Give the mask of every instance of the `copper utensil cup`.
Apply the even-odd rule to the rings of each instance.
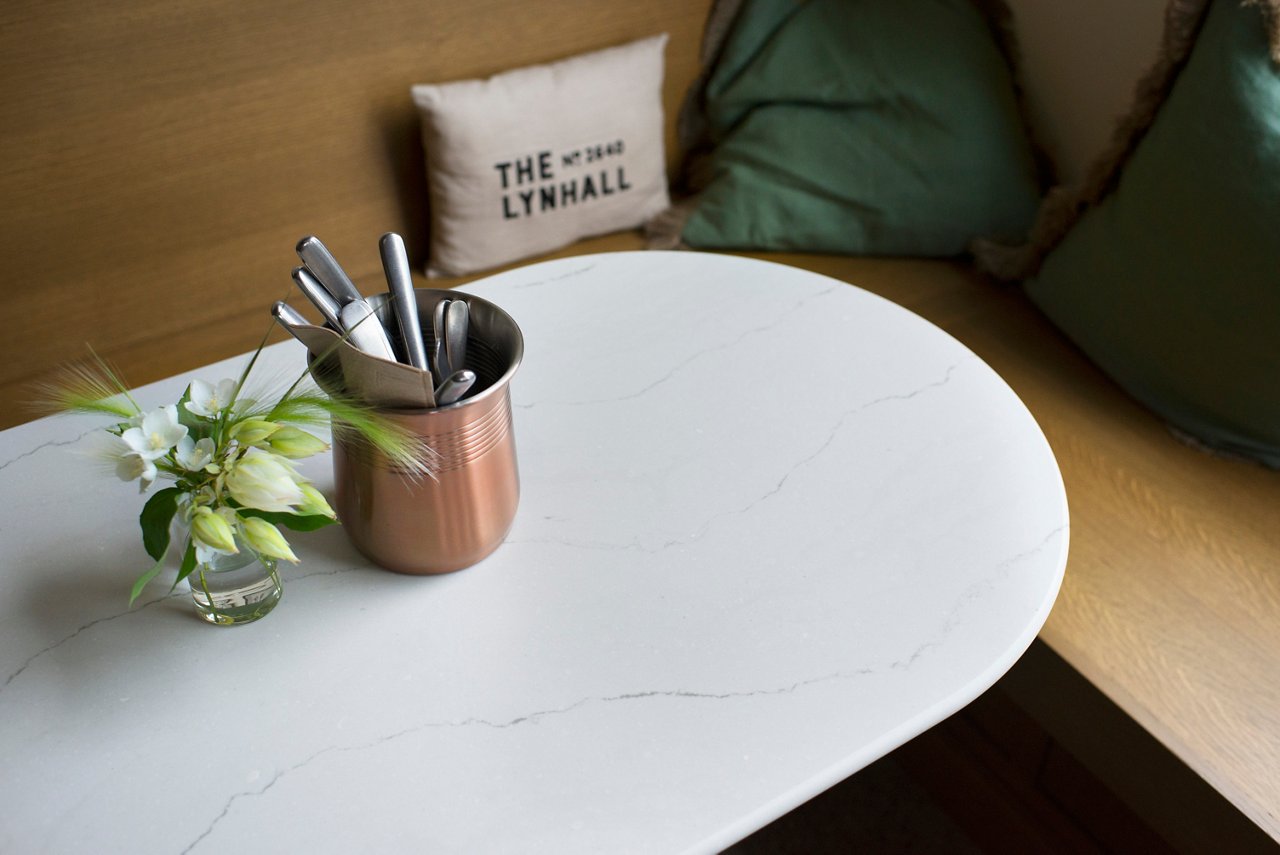
[[[489,555],[502,543],[514,520],[519,498],[519,481],[508,384],[523,358],[523,340],[519,328],[506,312],[483,299],[453,291],[418,289],[415,293],[428,354],[433,348],[430,318],[435,304],[442,299],[466,300],[471,316],[466,365],[477,374],[476,390],[455,404],[428,410],[383,410],[387,415],[427,441],[437,454],[434,478],[410,478],[364,442],[335,438],[333,452],[337,514],[352,543],[360,552],[384,568],[407,574],[440,574],[467,568]],[[369,300],[381,311],[390,305],[386,294]]]

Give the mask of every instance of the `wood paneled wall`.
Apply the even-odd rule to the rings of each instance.
[[[269,325],[269,304],[290,293],[294,243],[307,232],[319,235],[355,277],[380,276],[376,238],[387,229],[404,233],[416,267],[424,261],[428,217],[418,125],[408,91],[411,84],[482,76],[662,32],[670,33],[665,98],[668,114],[668,159],[674,160],[674,114],[693,76],[709,0],[538,0],[423,0],[223,2],[216,0],[141,0],[127,4],[98,4],[76,0],[14,0],[0,10],[0,252],[6,324],[0,343],[0,427],[31,419],[20,403],[30,396],[29,384],[62,360],[86,355],[86,343],[118,363],[130,383],[140,384],[253,348]]]

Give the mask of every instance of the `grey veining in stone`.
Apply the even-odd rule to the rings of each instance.
[[[781,265],[700,253],[622,253],[550,262],[501,274],[465,288],[503,306],[523,327],[527,354],[511,388],[522,485],[520,512],[504,546],[476,567],[443,577],[406,577],[371,567],[335,528],[290,537],[302,563],[284,570],[285,599],[265,621],[226,631],[198,623],[185,594],[157,582],[129,609],[128,585],[145,566],[136,520],[143,498],[83,458],[99,422],[77,418],[43,420],[0,433],[0,526],[5,566],[0,581],[0,852],[715,852],[891,750],[978,696],[1021,655],[1049,614],[1065,565],[1069,527],[1061,477],[1044,437],[1016,396],[979,358],[927,322],[856,287]],[[172,402],[193,376],[213,382],[239,371],[239,358],[138,390],[144,406]],[[301,347],[288,341],[264,352],[263,367],[285,376],[303,368]],[[303,463],[320,490],[333,491],[327,454]]]

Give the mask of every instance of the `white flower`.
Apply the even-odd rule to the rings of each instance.
[[[230,403],[235,392],[236,381],[232,379],[221,380],[216,387],[197,379],[192,381],[190,385],[190,400],[186,402],[185,406],[188,411],[198,416],[209,418],[215,418]]]
[[[175,457],[179,465],[188,471],[199,471],[212,462],[215,449],[214,441],[208,437],[195,441],[189,436],[185,436],[177,443]]]
[[[89,453],[93,458],[107,464],[123,482],[141,479],[141,492],[147,490],[158,475],[157,467],[151,459],[137,453],[120,436],[105,434],[94,442],[94,446]]]
[[[140,488],[144,492],[157,477],[157,469],[153,461],[130,450],[126,450],[116,458],[116,475],[123,481],[130,481],[141,478]]]
[[[133,452],[148,460],[154,460],[164,455],[189,433],[186,427],[178,423],[177,409],[175,405],[167,405],[145,414],[140,425],[126,430],[121,434],[121,438]]]
[[[232,498],[241,505],[266,511],[293,512],[293,506],[303,503],[305,498],[296,480],[296,472],[287,460],[277,455],[255,448],[250,448],[234,465],[226,475],[225,486]]]

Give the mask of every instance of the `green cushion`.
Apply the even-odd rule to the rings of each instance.
[[[1280,468],[1280,75],[1270,60],[1260,11],[1233,0],[1219,0],[1211,6],[1189,58],[1150,127],[1125,164],[1114,190],[1084,216],[1045,260],[1037,277],[1026,284],[1029,295],[1084,351],[1135,396],[1179,428],[1213,447],[1252,456]]]
[[[976,236],[1024,237],[1039,197],[1033,159],[1019,118],[1008,69],[984,18],[968,0],[815,0],[799,3],[746,0],[707,85],[705,109],[712,143],[712,175],[682,233],[685,243],[698,248],[751,248],[860,254],[946,256],[961,254]]]

